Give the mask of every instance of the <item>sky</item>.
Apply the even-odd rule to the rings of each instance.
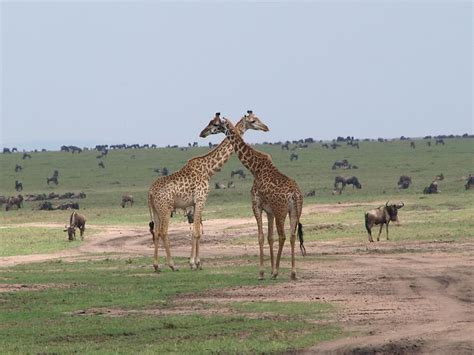
[[[99,144],[132,143],[166,145],[183,145],[196,141],[201,145],[219,142],[223,136],[201,139],[198,135],[217,111],[235,122],[250,108],[270,128],[269,132],[247,132],[245,138],[248,142],[281,141],[311,137],[319,140],[345,136],[369,138],[473,133],[473,48],[472,5],[470,1],[379,1],[235,2],[71,1],[0,1],[1,45],[0,146],[16,146],[21,149],[59,148],[62,144],[84,146]]]

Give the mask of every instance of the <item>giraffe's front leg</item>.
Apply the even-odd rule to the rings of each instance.
[[[278,275],[281,256],[283,248],[286,238],[284,227],[285,219],[286,215],[280,216],[276,215],[277,232],[279,237],[279,246],[277,254],[275,269],[274,274],[273,272],[272,278],[275,279]]]
[[[274,274],[275,270],[274,249],[273,251],[274,238],[273,240],[274,226],[274,221],[275,219],[273,214],[269,213],[267,213],[268,227],[268,236],[267,236],[270,252],[270,256],[271,264],[272,274]]]

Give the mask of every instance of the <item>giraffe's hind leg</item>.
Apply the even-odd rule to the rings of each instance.
[[[204,202],[195,202],[194,212],[193,231],[193,241],[192,254],[190,260],[190,265],[191,269],[195,270],[202,269],[202,267],[199,255],[199,245],[201,234],[202,211],[204,207]]]
[[[272,278],[275,279],[278,275],[281,256],[283,248],[286,238],[284,227],[286,216],[285,214],[281,214],[277,215],[277,213],[275,216],[276,220],[277,234],[278,232],[279,240],[279,245],[276,259],[275,270],[273,273]]]
[[[295,247],[296,235],[297,225],[299,221],[299,219],[295,211],[293,210],[291,211],[290,212],[290,229],[291,237],[290,235],[291,253],[291,278],[292,280],[296,280],[296,276],[295,255]]]
[[[268,229],[268,233],[267,238],[269,247],[271,264],[272,274],[273,275],[275,271],[275,267],[274,252],[273,247],[274,241],[273,237],[274,229],[274,224],[275,218],[273,214],[271,213],[267,213]]]
[[[160,229],[159,233],[164,245],[166,254],[167,263],[168,265],[173,271],[177,271],[178,269],[175,265],[171,255],[170,246],[168,235],[168,230],[170,215],[171,214],[167,211],[166,213],[160,215]]]

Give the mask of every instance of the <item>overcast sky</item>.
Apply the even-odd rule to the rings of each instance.
[[[248,132],[246,140],[256,142],[304,138],[331,139],[337,136],[374,137],[424,136],[430,134],[473,133],[472,90],[473,11],[471,1],[356,1],[228,3],[208,2],[173,3],[144,1],[136,2],[38,2],[1,1],[1,124],[0,145],[24,148],[58,148],[62,143],[88,146],[100,143],[154,143],[160,146],[198,141],[202,146],[210,140],[197,137],[216,111],[236,121],[248,109],[252,109],[270,128],[270,132]],[[211,137],[215,143],[224,137]]]

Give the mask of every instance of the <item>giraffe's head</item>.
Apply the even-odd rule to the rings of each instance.
[[[210,135],[215,134],[221,133],[225,132],[224,123],[225,120],[221,120],[220,117],[220,112],[217,112],[214,117],[205,128],[201,131],[200,136],[200,137],[204,138]]]
[[[251,129],[256,130],[260,130],[265,132],[269,131],[269,128],[255,115],[254,114],[252,110],[248,110],[246,116],[245,114],[242,118],[244,125],[244,129],[246,130]]]

